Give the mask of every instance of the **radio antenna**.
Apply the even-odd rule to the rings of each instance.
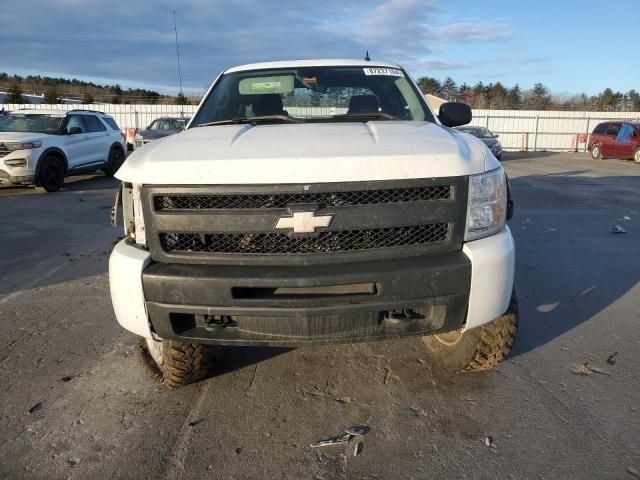
[[[183,93],[182,84],[182,78],[181,73],[180,58],[178,38],[176,19],[176,13],[174,9],[173,12],[174,27],[176,47],[177,61],[179,80],[179,93],[181,97]]]
[[[368,50],[366,51],[366,55],[364,59],[366,61],[371,61]]]

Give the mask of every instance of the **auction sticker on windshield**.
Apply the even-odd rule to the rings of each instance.
[[[378,75],[387,76],[395,76],[402,77],[404,76],[402,70],[396,68],[378,67],[365,67],[364,70],[365,75],[370,76]]]

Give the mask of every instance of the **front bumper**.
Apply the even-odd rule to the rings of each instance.
[[[32,184],[34,182],[36,165],[42,148],[37,149],[21,150],[13,151],[6,155],[0,158],[0,185]],[[16,166],[6,164],[7,161],[17,161],[24,160],[26,165]]]
[[[353,342],[408,335],[426,335],[463,328],[472,328],[491,321],[507,311],[513,285],[514,248],[510,231],[506,228],[496,235],[465,244],[461,252],[399,259],[310,266],[231,266],[152,263],[149,253],[123,240],[115,248],[110,260],[110,287],[116,317],[123,327],[139,335],[150,337],[152,332],[162,338],[209,344],[264,345],[284,346],[323,342]],[[373,286],[364,293],[355,293],[350,289],[355,285]],[[338,285],[329,295],[315,289]],[[410,315],[398,314],[404,310],[413,311]],[[278,289],[286,289],[284,295],[277,294]],[[339,293],[342,286],[347,293]]]

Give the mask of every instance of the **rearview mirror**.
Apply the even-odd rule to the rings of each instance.
[[[68,132],[69,135],[79,134],[83,132],[82,131],[80,127],[71,127]]]
[[[446,102],[440,106],[438,118],[446,127],[453,127],[465,125],[471,122],[472,116],[472,112],[469,106],[463,103],[457,102]]]

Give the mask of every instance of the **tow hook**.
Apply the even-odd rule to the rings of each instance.
[[[232,327],[237,326],[236,322],[230,316],[214,315],[204,315],[204,321],[206,330],[215,330],[228,327]]]
[[[400,310],[394,310],[388,311],[384,319],[385,322],[394,323],[410,322],[417,319],[425,319],[425,316],[414,311],[410,309],[404,309]]]

